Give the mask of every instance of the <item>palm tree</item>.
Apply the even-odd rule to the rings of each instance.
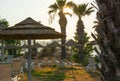
[[[120,32],[119,34],[120,30],[119,28],[120,26],[120,0],[96,0],[99,10],[97,13],[97,17],[100,25],[99,25],[95,28],[96,34],[92,34],[92,36],[95,40],[97,43],[99,47],[99,49],[96,48],[95,51],[97,52],[99,59],[101,63],[101,67],[99,69],[101,73],[101,81],[120,81]]]
[[[77,18],[78,16],[77,27],[78,41],[79,44],[81,44],[78,49],[79,50],[78,54],[79,52],[79,57],[80,61],[83,61],[84,57],[84,51],[83,53],[84,43],[85,43],[84,40],[84,25],[82,20],[82,16],[83,17],[87,15],[90,15],[94,10],[93,11],[93,7],[89,7],[88,9],[88,4],[80,4],[78,5],[72,2],[70,2],[66,5],[69,7],[73,10],[74,14],[76,14]]]
[[[61,33],[65,34],[66,36],[66,30],[67,20],[65,16],[64,9],[66,5],[67,5],[66,0],[56,0],[56,3],[53,4],[49,6],[50,9],[48,13],[49,15],[53,14],[53,15],[57,13],[58,13],[59,17],[59,23],[61,31]],[[65,46],[62,46],[61,49],[61,59],[65,59],[66,57],[66,50]],[[62,44],[65,44],[66,38],[62,38],[61,40]]]

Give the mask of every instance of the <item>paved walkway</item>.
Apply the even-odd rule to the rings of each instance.
[[[8,64],[0,64],[0,81],[11,81],[11,74],[10,65]]]

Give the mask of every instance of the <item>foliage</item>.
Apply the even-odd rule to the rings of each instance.
[[[16,46],[20,46],[21,45],[21,41],[17,40],[5,40],[5,44],[7,45]],[[15,54],[14,55],[14,57],[19,56],[20,52],[20,49],[13,48],[15,49],[8,49],[7,51],[9,55]]]
[[[10,26],[9,25],[9,24],[7,20],[5,19],[0,19],[0,25]]]
[[[78,4],[78,5],[71,1],[72,2],[68,2],[67,6],[73,10],[74,14],[75,14],[80,18],[86,15],[90,15],[92,11],[93,13],[93,10],[94,12],[93,7],[88,7],[88,4]]]
[[[95,73],[90,73],[86,72],[84,68],[80,66],[74,66],[73,69],[69,68],[65,69],[64,67],[64,69],[60,68],[45,68],[47,67],[43,68],[35,68],[33,72],[32,70],[32,76],[33,74],[32,78],[33,76],[34,81],[39,81],[37,80],[42,81],[81,81],[79,80],[84,81],[100,81],[98,77],[99,75]]]
[[[78,39],[78,43],[82,45],[78,47],[79,55],[79,60],[82,61],[84,60],[84,55],[85,57],[84,52],[85,52],[84,49],[84,43],[85,45],[84,36],[84,25],[82,20],[82,16],[83,17],[87,15],[90,15],[92,11],[93,13],[93,10],[94,12],[93,7],[88,7],[88,4],[76,4],[71,1],[71,2],[68,3],[68,7],[72,9],[74,13],[78,18],[77,25],[77,30],[76,28],[77,31],[76,33],[78,36],[77,35]]]
[[[40,77],[38,78],[43,77],[45,77],[46,75],[46,78],[43,78],[45,79],[41,81],[53,81],[54,78],[54,81],[60,81],[65,78],[65,75],[62,73],[56,74],[55,72],[59,69],[55,68],[50,68],[44,67],[46,68],[35,68],[33,72],[32,70],[32,75],[36,77]]]
[[[43,57],[46,56],[52,56],[55,52],[56,49],[57,51],[56,47],[45,47],[41,50],[42,52],[41,56]]]
[[[86,58],[93,56],[91,54],[93,51],[93,46],[89,44],[89,41],[90,37],[86,35],[88,34],[86,33],[84,33],[84,39],[85,43],[84,50],[84,57],[85,57],[83,61],[84,62],[79,62],[78,51],[78,49],[77,48],[73,48],[75,54],[72,56],[73,61],[80,63],[84,65],[86,65],[88,63],[88,59]],[[75,37],[74,38],[76,42],[78,41],[78,37],[76,36],[78,36],[75,32]]]
[[[21,44],[21,42],[17,40],[5,40],[5,45],[7,45],[20,46]],[[9,55],[15,54],[13,55],[16,56],[17,56],[18,53],[19,55],[20,51],[21,50],[12,49],[8,49],[7,51]],[[8,27],[9,25],[8,21],[5,19],[0,19],[0,25],[4,25]]]
[[[49,6],[50,9],[48,13],[50,16],[50,20],[49,21],[51,24],[53,19],[54,20],[55,15],[58,14],[59,18],[59,23],[61,31],[61,33],[65,34],[66,36],[66,30],[67,20],[65,16],[65,14],[69,14],[68,13],[64,13],[64,8],[65,8],[67,4],[67,0],[55,0],[57,1],[53,4]],[[66,47],[65,46],[61,46],[61,57],[62,59],[66,59]],[[66,38],[62,38],[61,41],[62,44],[65,44],[66,40]]]
[[[87,55],[81,63],[79,60],[78,53],[77,53],[72,56],[72,60],[77,63],[79,63],[84,66],[86,66],[88,63],[88,59]]]

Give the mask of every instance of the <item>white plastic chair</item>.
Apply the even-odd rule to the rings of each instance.
[[[7,58],[7,63],[12,63],[13,61],[13,55],[8,55]]]
[[[60,61],[58,60],[56,60],[54,61],[55,65],[59,66],[60,65]]]
[[[17,74],[22,74],[23,76],[24,72],[23,70],[23,66],[22,62],[13,62],[11,65],[11,72],[13,76],[17,76]]]
[[[31,67],[33,70],[34,67],[34,63],[36,62],[31,62]],[[25,68],[28,69],[28,62],[25,63]]]
[[[92,58],[88,58],[88,60],[89,64],[87,65],[86,70],[87,71],[93,70],[94,73],[96,70],[96,64],[94,59]]]

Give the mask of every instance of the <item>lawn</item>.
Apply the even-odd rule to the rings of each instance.
[[[82,67],[77,67],[79,66],[72,68],[59,68],[55,67],[51,68],[45,67],[47,68],[35,68],[32,72],[32,81],[100,81],[99,74],[99,72],[94,73],[92,72],[86,72],[86,70]]]

